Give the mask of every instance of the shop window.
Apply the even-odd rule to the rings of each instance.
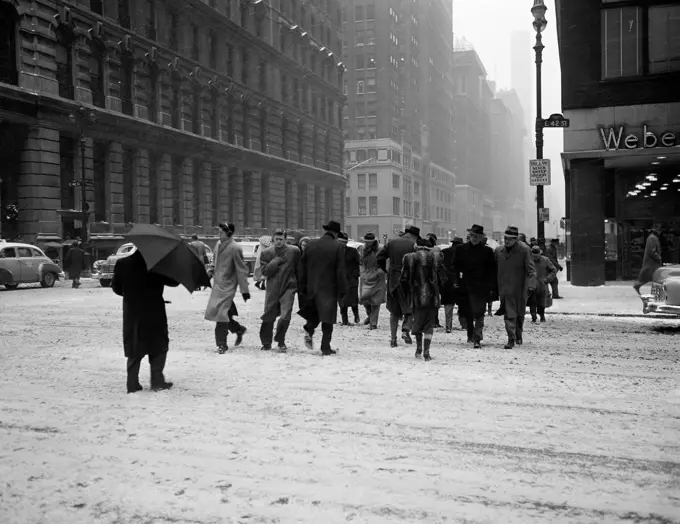
[[[0,82],[14,85],[18,85],[17,54],[16,39],[17,37],[17,23],[18,19],[16,11],[13,7],[3,2],[0,6]]]
[[[121,58],[120,75],[120,86],[121,108],[123,114],[129,115],[133,115],[133,86],[134,64],[132,56],[126,52]]]
[[[130,7],[129,0],[118,0],[118,22],[123,28],[130,29],[131,25]]]
[[[58,84],[58,92],[60,97],[70,99],[74,99],[74,64],[73,33],[61,27],[57,32],[57,42],[55,47],[56,57],[56,77]]]
[[[649,73],[654,74],[675,72],[680,71],[680,5],[652,6],[648,11],[648,38]]]
[[[90,87],[92,95],[92,102],[94,106],[105,108],[105,100],[106,96],[105,92],[106,88],[105,76],[106,72],[105,65],[105,49],[103,44],[93,41],[91,47],[91,55],[89,60],[90,80]]]

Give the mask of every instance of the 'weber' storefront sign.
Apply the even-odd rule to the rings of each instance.
[[[605,150],[618,150],[622,149],[627,150],[642,148],[671,147],[675,147],[678,143],[676,134],[668,131],[661,134],[656,134],[648,130],[648,126],[644,124],[642,134],[636,133],[630,133],[626,134],[624,126],[605,128],[600,128],[600,133]]]

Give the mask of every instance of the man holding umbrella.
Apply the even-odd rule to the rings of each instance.
[[[132,255],[121,259],[115,265],[111,288],[116,294],[123,297],[123,335],[124,351],[127,358],[127,392],[133,393],[143,389],[139,382],[140,361],[148,354],[151,371],[151,389],[157,391],[171,388],[173,384],[166,381],[163,373],[169,345],[168,326],[163,293],[165,286],[176,287],[181,283],[192,293],[196,288],[210,285],[204,265],[181,238],[158,226],[139,224],[126,235],[127,239],[135,243],[136,248]]]

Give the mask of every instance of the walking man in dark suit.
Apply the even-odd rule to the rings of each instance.
[[[347,283],[345,265],[345,246],[336,240],[341,232],[341,225],[333,220],[323,226],[325,233],[321,238],[309,241],[302,255],[299,274],[298,293],[300,308],[299,315],[306,320],[304,327],[305,333],[305,344],[308,349],[313,349],[313,335],[320,322],[322,329],[321,351],[323,355],[332,355],[336,353],[331,347],[331,343],[334,325],[337,321],[337,303],[345,299]]]

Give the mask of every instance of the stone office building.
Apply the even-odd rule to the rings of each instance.
[[[343,69],[339,1],[157,0],[104,2],[92,0],[55,1],[0,0],[0,207],[17,206],[19,220],[4,219],[2,236],[38,243],[82,235],[83,204],[88,211],[89,237],[96,248],[113,249],[133,223],[159,223],[185,235],[214,236],[216,222],[231,220],[244,235],[258,235],[279,226],[315,235],[327,219],[343,220],[345,181],[341,171],[343,143],[341,125]],[[86,202],[82,202],[80,184],[84,177]]]
[[[571,120],[571,127],[565,130],[563,155],[567,194],[566,208],[569,230],[571,258],[571,280],[574,285],[602,285],[608,280],[633,280],[641,268],[646,238],[655,222],[661,224],[664,262],[680,263],[680,90],[680,2],[649,0],[612,1],[574,0],[557,0],[558,33],[562,71],[563,114]]]

